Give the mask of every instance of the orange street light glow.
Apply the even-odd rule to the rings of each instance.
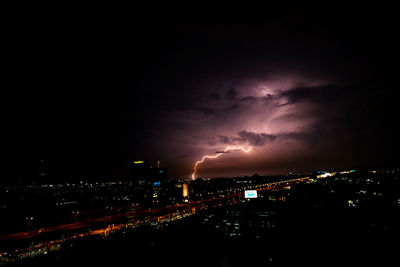
[[[195,177],[198,165],[204,162],[205,159],[210,158],[208,159],[213,159],[217,158],[227,152],[231,150],[241,150],[247,153],[251,151],[252,149],[252,147],[245,149],[244,147],[240,146],[227,146],[223,152],[225,153],[219,153],[216,155],[207,155],[203,156],[201,160],[197,161],[194,166],[192,176],[192,180],[195,180]]]

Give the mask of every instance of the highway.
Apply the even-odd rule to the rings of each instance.
[[[93,227],[94,226],[111,224],[134,219],[141,220],[146,217],[156,221],[161,216],[169,216],[178,212],[193,211],[210,208],[213,203],[219,203],[222,201],[237,198],[244,198],[244,193],[242,190],[241,192],[195,201],[179,204],[172,206],[162,207],[145,210],[137,210],[124,212],[85,221],[78,221],[74,223],[65,224],[27,231],[0,236],[0,241],[15,240],[35,238],[49,232],[59,232],[75,230]],[[265,186],[253,189],[258,191],[271,190],[288,186],[295,183],[307,180],[309,177],[293,179],[268,184]]]

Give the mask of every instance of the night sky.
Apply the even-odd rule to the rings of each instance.
[[[2,50],[8,59],[6,75],[12,82],[4,82],[3,93],[7,160],[3,162],[8,177],[17,176],[39,159],[48,159],[57,175],[125,176],[131,160],[159,160],[173,178],[189,178],[195,161],[207,154],[213,155],[230,144],[253,148],[252,152],[231,151],[214,160],[209,160],[199,167],[199,177],[219,177],[260,174],[272,174],[323,169],[399,167],[398,70],[397,14],[391,7],[361,6],[357,7],[293,8],[225,6],[221,7],[189,7],[183,10],[176,7],[144,7],[128,8],[121,12],[66,12],[58,10],[49,13],[14,12],[7,17],[4,36],[7,48]]]

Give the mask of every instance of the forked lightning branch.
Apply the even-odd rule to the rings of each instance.
[[[192,180],[195,180],[195,176],[197,171],[198,166],[206,160],[204,159],[215,159],[219,157],[223,154],[228,152],[232,150],[235,151],[241,150],[242,151],[246,153],[250,153],[248,152],[252,151],[252,147],[247,148],[247,149],[242,146],[228,146],[222,151],[217,151],[218,154],[214,155],[207,155],[203,156],[201,160],[197,161],[194,165],[192,176]]]

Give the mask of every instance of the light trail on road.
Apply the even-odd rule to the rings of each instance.
[[[0,236],[0,240],[15,240],[33,238],[50,232],[74,230],[87,228],[97,224],[111,224],[130,217],[150,216],[152,215],[156,217],[161,215],[184,210],[189,208],[190,209],[202,207],[202,205],[227,199],[237,197],[244,197],[244,191],[239,192],[216,197],[179,204],[171,206],[155,208],[148,210],[140,210],[130,211],[120,214],[115,214],[88,221],[80,221],[76,223],[72,223],[55,226],[17,233]],[[258,191],[270,190],[278,188],[281,186],[286,186],[293,183],[303,181],[309,179],[309,176],[304,178],[300,178],[271,183],[265,186],[255,189]]]

